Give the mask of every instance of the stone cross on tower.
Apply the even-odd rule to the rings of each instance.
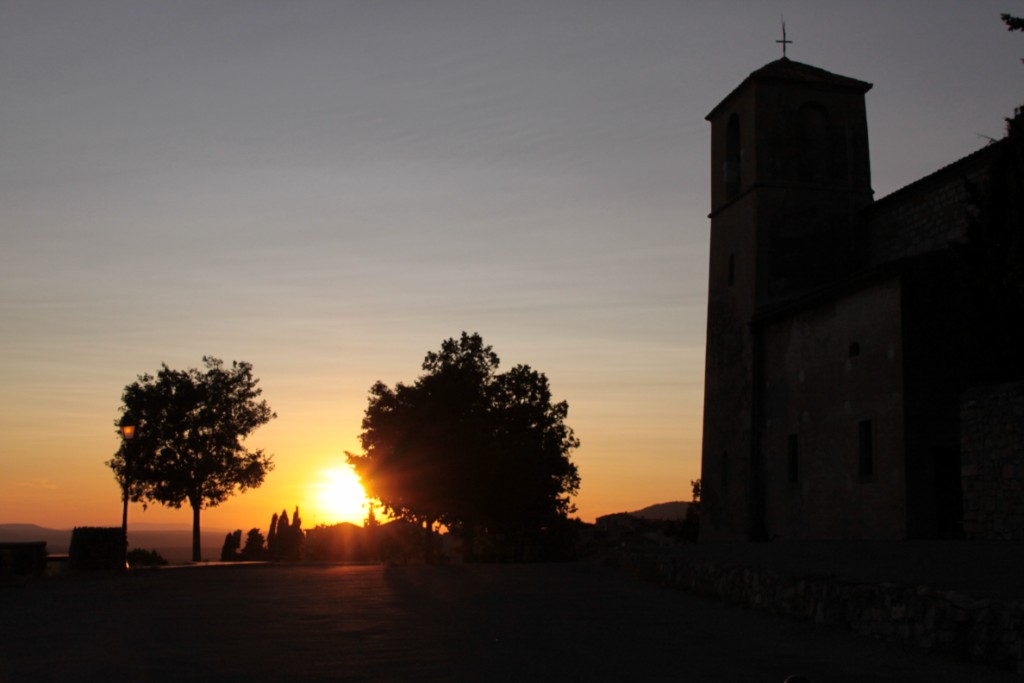
[[[782,22],[782,40],[777,40],[774,42],[782,44],[783,53],[783,57],[786,58],[786,49],[788,44],[792,44],[793,41],[787,40],[786,33],[786,26],[784,20]]]

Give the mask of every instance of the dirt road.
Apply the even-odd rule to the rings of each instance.
[[[488,681],[759,681],[781,683],[788,674],[801,673],[815,683],[852,681],[949,682],[1020,679],[944,659],[900,652],[892,647],[702,599],[649,584],[597,564],[562,565],[460,565],[431,567],[283,566],[184,568],[113,577],[68,577],[0,587],[0,683],[27,681]]]

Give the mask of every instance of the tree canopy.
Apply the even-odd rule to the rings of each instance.
[[[461,531],[468,540],[479,534],[505,538],[519,547],[575,510],[570,498],[578,492],[580,477],[569,455],[580,444],[566,422],[568,403],[553,402],[547,376],[523,364],[499,374],[499,358],[478,334],[462,333],[461,338],[444,340],[439,351],[427,353],[422,365],[424,373],[413,384],[397,383],[392,388],[380,381],[372,386],[360,436],[363,454],[346,453],[371,497],[377,498],[390,516],[430,527],[436,523]]]
[[[145,374],[124,388],[119,418],[115,422],[115,426],[134,425],[135,437],[124,441],[108,463],[122,487],[134,501],[158,502],[176,509],[187,502],[193,510],[193,561],[200,561],[200,509],[218,505],[236,492],[260,486],[273,466],[271,457],[260,450],[247,450],[242,442],[251,432],[276,417],[265,400],[258,400],[262,392],[248,362],[233,362],[229,369],[219,358],[203,357],[203,369],[173,370],[164,363],[156,376]]]

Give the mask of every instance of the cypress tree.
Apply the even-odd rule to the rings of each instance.
[[[278,551],[278,540],[277,533],[278,517],[277,513],[274,513],[270,522],[266,541],[268,554],[271,559],[276,559]]]

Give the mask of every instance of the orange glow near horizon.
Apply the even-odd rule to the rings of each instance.
[[[318,523],[328,525],[345,522],[361,525],[367,516],[368,508],[368,500],[359,478],[351,467],[347,465],[320,471],[320,481],[312,485],[315,497],[311,506],[315,511]]]

